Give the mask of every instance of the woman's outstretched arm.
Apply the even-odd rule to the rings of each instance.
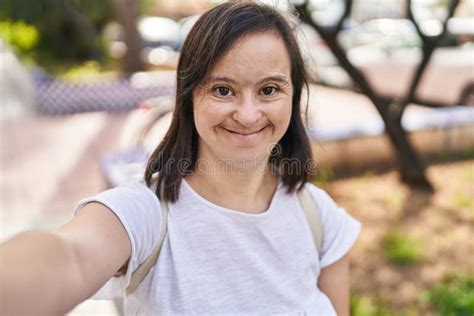
[[[349,316],[350,283],[349,272],[349,258],[347,254],[341,259],[322,269],[321,273],[318,279],[318,286],[320,290],[328,296],[336,311],[338,316]]]
[[[47,315],[63,315],[96,292],[128,259],[131,253],[130,241],[125,229],[119,220],[110,209],[101,204],[93,202],[88,204],[69,222],[54,232],[30,231],[22,233],[5,242],[0,245],[0,315],[15,315],[24,314]]]

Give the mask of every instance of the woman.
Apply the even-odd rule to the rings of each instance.
[[[305,313],[319,315],[348,315],[349,279],[347,254],[359,234],[360,225],[342,209],[323,191],[308,183],[312,174],[310,145],[300,116],[300,101],[308,76],[294,35],[286,19],[273,8],[253,3],[224,3],[205,13],[196,23],[185,42],[178,67],[176,105],[170,130],[149,160],[144,182],[129,184],[80,201],[74,218],[54,233],[30,232],[22,234],[2,246],[2,279],[7,292],[4,310],[11,312],[27,311],[34,305],[34,312],[64,313],[99,290],[104,284],[119,291],[127,287],[133,272],[148,258],[158,242],[163,221],[167,222],[168,228],[157,263],[125,302],[125,314],[249,314]],[[299,190],[307,190],[318,209],[322,224],[323,241],[319,252],[316,248],[297,197]],[[169,208],[168,217],[162,216],[164,201]],[[111,278],[118,271],[125,276]]]

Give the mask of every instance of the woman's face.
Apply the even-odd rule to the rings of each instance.
[[[205,78],[203,82],[193,93],[194,122],[199,135],[198,146],[198,159],[221,159],[227,162],[231,161],[239,166],[243,163],[252,165],[256,162],[267,162],[271,148],[282,138],[289,125],[292,107],[293,88],[291,82],[291,68],[289,55],[283,41],[275,32],[269,31],[242,36],[234,45],[219,61]]]

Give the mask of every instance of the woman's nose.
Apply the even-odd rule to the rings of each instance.
[[[260,119],[262,115],[260,110],[257,105],[257,101],[252,98],[245,98],[237,107],[232,116],[232,118],[243,126],[247,127],[251,127],[255,125]]]

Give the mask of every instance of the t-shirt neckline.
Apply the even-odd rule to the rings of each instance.
[[[184,189],[189,191],[192,195],[195,198],[199,201],[205,204],[211,208],[218,211],[235,216],[239,217],[248,218],[255,218],[255,219],[268,217],[272,213],[272,209],[275,209],[275,204],[283,185],[283,183],[279,180],[271,201],[270,205],[265,211],[258,213],[249,213],[228,208],[223,207],[212,202],[208,200],[195,191],[185,178],[183,178],[183,183]]]

